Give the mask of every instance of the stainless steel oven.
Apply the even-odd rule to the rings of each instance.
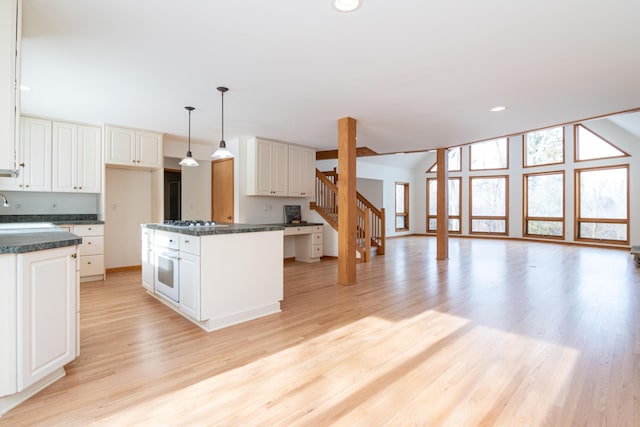
[[[179,238],[175,235],[168,233],[156,232],[155,237],[155,245],[156,249],[155,260],[155,290],[162,295],[176,302],[179,302]]]

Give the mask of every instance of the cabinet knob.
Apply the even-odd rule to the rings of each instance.
[[[75,259],[76,257],[77,259],[77,254],[75,253],[70,256]]]
[[[185,244],[189,244],[191,242],[189,240],[185,240]]]
[[[82,189],[82,187],[79,187],[79,189]]]
[[[19,166],[21,167],[25,167],[25,163],[20,163]]]
[[[25,187],[29,188],[27,187],[29,187],[28,183]]]
[[[91,261],[89,261],[86,263],[90,265],[91,263]]]
[[[90,245],[91,245],[91,241],[88,241],[87,244]]]

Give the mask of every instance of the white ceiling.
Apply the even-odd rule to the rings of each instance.
[[[255,135],[326,149],[336,148],[338,117],[351,116],[358,120],[358,144],[382,152],[418,150],[456,145],[640,107],[639,0],[547,0],[525,1],[501,0],[420,1],[412,0],[366,0],[356,12],[345,15],[332,8],[330,0],[182,0],[90,0],[23,0],[23,83],[33,89],[22,93],[22,113],[82,122],[118,124],[167,132],[169,139],[187,139],[187,104],[197,107],[192,116],[192,142],[213,145],[220,139],[220,96],[215,87],[223,85],[231,89],[225,96],[225,139]],[[487,110],[497,105],[509,106],[506,112],[492,114]]]

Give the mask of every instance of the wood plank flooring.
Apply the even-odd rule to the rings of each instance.
[[[110,274],[107,281],[81,284],[81,356],[67,367],[67,376],[0,418],[0,426],[168,425],[361,426],[640,426],[640,273],[627,251],[550,244],[472,239],[451,239],[448,261],[435,261],[435,239],[419,236],[388,240],[387,254],[358,265],[358,285],[338,287],[336,259],[314,264],[286,263],[283,312],[208,334],[150,297],[141,289],[139,272]]]

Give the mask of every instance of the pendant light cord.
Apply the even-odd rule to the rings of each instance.
[[[222,136],[222,142],[224,142],[224,91],[221,91],[221,116],[222,124],[221,122]]]

